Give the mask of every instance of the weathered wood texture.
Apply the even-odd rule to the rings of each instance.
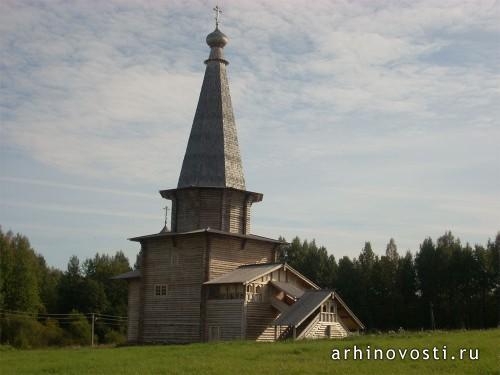
[[[320,322],[320,320],[304,337],[308,339],[333,338],[342,338],[347,337],[348,333],[341,324],[337,322],[330,323]]]
[[[226,67],[227,62],[223,58],[223,51],[220,46],[212,47],[209,59],[205,61],[207,65],[196,111],[177,187],[204,186],[229,187],[240,189],[246,189],[237,137],[236,126],[230,96]]]
[[[208,338],[208,330],[212,327],[220,327],[220,340],[244,339],[244,333],[242,330],[242,323],[244,300],[242,299],[236,299],[232,300],[207,300],[207,330],[205,334]]]
[[[280,313],[267,302],[257,303],[259,302],[247,302],[246,309],[246,339],[261,341],[274,341],[275,337],[275,329],[272,323],[279,314]]]
[[[142,342],[194,342],[200,340],[200,316],[201,286],[204,276],[205,235],[195,235],[194,236],[178,238],[175,243],[169,238],[150,239],[146,247],[147,253],[141,266],[143,289]],[[154,287],[158,284],[166,284],[168,288],[167,296],[155,296]]]
[[[273,254],[274,244],[262,241],[252,240],[219,236],[211,236],[210,245],[209,281],[223,275],[231,271],[244,264],[262,263],[273,262]]]
[[[270,262],[272,258],[274,245],[265,241],[248,240],[243,244],[243,239],[214,234],[199,233],[187,236],[178,236],[174,239],[169,237],[145,239],[144,252],[141,267],[141,289],[142,297],[138,292],[134,295],[134,290],[130,290],[130,298],[136,298],[141,308],[138,313],[142,318],[138,325],[137,341],[145,342],[193,342],[205,340],[208,336],[207,330],[215,310],[210,312],[204,295],[202,298],[202,283],[210,278],[218,277],[244,264]],[[229,310],[227,317],[239,320],[235,325],[221,330],[222,339],[236,335],[235,330],[237,325],[239,338],[245,335],[242,333],[244,316],[241,311],[233,318],[233,310]],[[168,285],[167,296],[155,296],[155,285]],[[130,335],[134,334],[132,329]]]
[[[250,232],[250,211],[252,200],[247,192],[229,189],[192,188],[188,189],[183,189],[175,191],[175,197],[172,201],[172,229],[177,232],[185,232],[200,229],[209,228],[221,230],[233,233],[245,234]]]
[[[138,342],[138,331],[140,303],[140,279],[131,279],[128,283],[128,315],[127,338],[127,342]]]
[[[289,283],[303,290],[310,289],[312,289],[312,286],[302,279],[298,277],[294,274],[293,273],[286,270],[280,269],[279,270],[272,272],[270,276],[271,276],[271,280],[276,281]]]

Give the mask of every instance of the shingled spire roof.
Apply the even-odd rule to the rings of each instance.
[[[214,187],[233,188],[245,190],[245,184],[237,137],[236,127],[229,89],[226,67],[228,63],[224,58],[223,49],[229,39],[219,30],[217,25],[215,30],[207,36],[206,40],[211,49],[209,57],[205,62],[206,69],[198,104],[193,123],[178,183],[178,188],[191,187]]]

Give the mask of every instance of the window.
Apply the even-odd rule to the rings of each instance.
[[[157,297],[165,297],[167,296],[168,288],[167,284],[158,284],[154,285],[154,296]]]
[[[321,308],[320,321],[325,322],[335,322],[337,321],[336,316],[336,306],[334,302],[332,301],[328,301],[323,304]]]

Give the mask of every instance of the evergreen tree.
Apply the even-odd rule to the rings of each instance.
[[[423,315],[428,316],[425,326],[428,328],[435,329],[435,305],[437,301],[438,281],[436,262],[436,249],[431,238],[426,238],[420,246],[420,250],[417,254],[415,260],[417,273],[419,284],[419,291],[422,296],[423,302],[428,313]]]
[[[396,280],[396,284],[397,292],[400,298],[400,303],[397,304],[396,309],[396,314],[398,318],[398,326],[405,328],[405,329],[412,328],[422,327],[422,320],[421,318],[423,314],[418,307],[420,301],[417,292],[417,274],[414,259],[411,253],[408,251],[405,256],[399,259]]]

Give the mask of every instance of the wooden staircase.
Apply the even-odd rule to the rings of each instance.
[[[341,324],[337,322],[318,322],[313,328],[309,330],[305,336],[305,338],[312,339],[323,338],[327,337],[332,338],[345,338],[348,334],[347,332]]]

